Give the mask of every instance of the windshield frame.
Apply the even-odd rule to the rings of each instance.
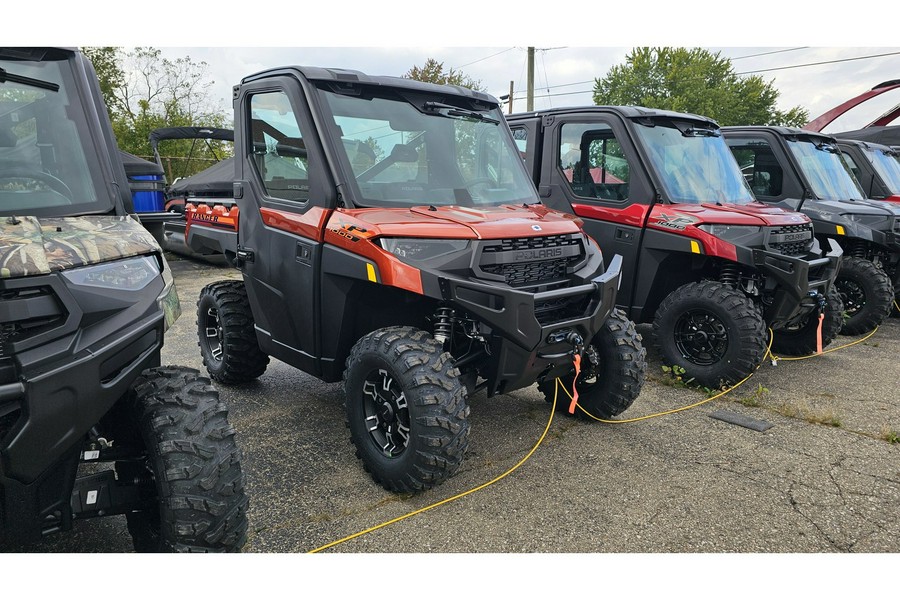
[[[328,133],[326,141],[344,176],[344,200],[358,208],[410,208],[420,206],[461,206],[469,208],[494,207],[507,205],[538,204],[540,200],[498,105],[448,93],[442,96],[383,86],[357,85],[349,93],[346,86],[336,87],[324,82],[314,82],[316,96]],[[373,126],[380,122],[390,130],[377,139],[388,139],[384,148],[362,135],[375,130],[353,129],[354,122],[361,127],[367,119]],[[471,174],[464,173],[466,157],[460,156],[458,149],[471,143]],[[371,153],[374,160],[369,167],[350,157],[348,151],[356,147],[355,156]],[[500,184],[491,187],[479,173],[493,168]],[[497,164],[486,162],[482,152],[496,151]],[[355,102],[372,102],[363,110],[356,110]],[[400,179],[404,163],[411,178]],[[468,142],[461,142],[461,136],[472,136]],[[448,134],[455,136],[451,143],[446,142]],[[398,193],[393,197],[383,196],[389,193]]]
[[[649,166],[662,188],[665,201],[671,204],[722,204],[745,205],[757,202],[732,152],[725,142],[720,130],[709,123],[687,119],[677,119],[657,117],[633,119],[635,135],[648,159]],[[708,161],[717,159],[718,177],[711,179],[709,170],[696,166],[691,170],[680,168],[679,173],[683,182],[676,187],[675,171],[667,170],[667,157],[662,153],[665,148],[672,150],[677,147],[682,151],[682,157],[705,157]],[[667,135],[671,143],[661,144],[662,135]]]
[[[790,136],[784,139],[788,150],[807,184],[810,193],[817,199],[828,201],[864,200],[866,195],[841,153],[832,140],[808,136]],[[824,168],[823,170],[811,171],[806,167],[810,161]],[[835,169],[838,164],[841,169]]]
[[[63,177],[73,197],[69,203],[62,203],[63,192],[48,196],[47,205],[30,205],[36,194],[49,193],[39,189],[10,190],[4,193],[22,194],[21,200],[27,200],[22,207],[0,204],[0,216],[21,216],[54,217],[109,213],[117,206],[105,175],[110,168],[101,160],[107,149],[97,138],[102,135],[98,128],[97,115],[87,109],[96,105],[89,90],[75,74],[79,72],[77,62],[78,54],[71,52],[49,52],[41,59],[0,57],[0,66],[10,73],[60,85],[58,91],[7,81],[0,84],[0,90],[22,90],[22,95],[35,98],[16,103],[14,98],[0,108],[0,121],[8,120],[12,128],[23,122],[38,118],[34,113],[45,109],[38,102],[45,102],[50,125],[56,167],[71,174]],[[37,144],[37,134],[30,134],[24,137],[16,137],[13,146],[0,148],[0,175],[5,159],[10,168],[24,166],[28,172],[48,174]],[[29,160],[28,153],[40,156],[37,161]],[[29,140],[28,145],[18,146],[24,140]]]

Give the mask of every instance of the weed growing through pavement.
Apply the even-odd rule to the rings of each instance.
[[[761,405],[761,403],[770,392],[770,390],[759,383],[756,389],[751,395],[739,399],[738,401],[745,406],[752,407],[757,407]]]
[[[892,444],[896,444],[900,443],[900,432],[893,429],[888,426],[884,426],[882,429],[882,433],[881,435],[882,439]]]
[[[678,365],[668,366],[664,365],[660,368],[667,376],[661,380],[662,385],[667,385],[671,387],[696,389],[704,392],[708,398],[725,389],[719,390],[693,383],[695,378],[689,378],[685,379],[686,372],[684,368]]]

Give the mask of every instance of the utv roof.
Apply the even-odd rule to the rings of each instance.
[[[877,150],[887,152],[896,152],[894,149],[887,145],[873,142],[855,139],[848,139],[841,137],[837,137],[837,141],[839,145],[851,146],[855,146],[873,150]]]
[[[234,132],[230,129],[224,129],[209,127],[173,127],[169,128],[160,128],[152,131],[149,136],[149,141],[155,153],[160,141],[172,139],[213,139],[227,141],[234,141]]]
[[[835,137],[831,134],[812,131],[804,129],[790,127],[761,125],[755,126],[730,126],[722,127],[723,132],[736,131],[752,132],[755,131],[770,131],[778,135],[785,136],[800,136],[817,137],[833,141]]]
[[[186,196],[190,194],[202,196],[233,196],[234,174],[234,157],[229,157],[194,175],[178,180],[169,187],[169,195],[176,196]]]
[[[432,94],[451,94],[493,104],[500,104],[494,96],[457,85],[442,85],[393,76],[371,76],[355,70],[301,66],[286,66],[266,70],[248,76],[242,79],[241,83],[248,83],[266,77],[282,74],[290,75],[298,73],[308,80],[341,83],[357,83],[388,88],[399,88],[411,91]]]
[[[125,171],[128,176],[155,175],[164,175],[163,169],[154,162],[146,160],[130,153],[120,150],[120,154],[125,168]]]
[[[900,126],[876,126],[862,129],[830,134],[834,137],[843,140],[856,140],[876,143],[887,146],[900,146]]]
[[[58,55],[75,54],[81,51],[76,47],[0,47],[0,58],[9,59],[30,60],[34,61],[41,60],[47,55]]]
[[[588,105],[590,106],[555,108],[545,109],[537,111],[526,112],[507,115],[507,120],[512,121],[518,119],[532,118],[538,116],[565,115],[579,113],[588,113],[615,112],[626,118],[659,117],[663,118],[699,120],[719,127],[718,123],[710,118],[695,114],[648,108],[639,106],[604,106]]]

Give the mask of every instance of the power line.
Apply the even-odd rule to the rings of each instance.
[[[767,72],[828,64],[832,64],[860,60],[878,58],[887,56],[898,55],[900,52],[889,53],[841,59],[811,63],[792,65],[747,71],[735,73],[735,75],[746,75],[756,73]],[[594,89],[550,94],[535,95],[535,98],[543,98],[588,93],[592,93]],[[548,87],[547,90],[552,89],[595,82],[597,79],[558,85]],[[514,100],[521,98],[516,98],[515,94],[523,92],[518,89],[514,94]],[[737,58],[748,58],[755,55],[750,55]],[[771,53],[789,51],[786,50],[782,51],[775,51]]]
[[[742,56],[730,58],[731,61],[744,59],[749,58],[769,55],[774,54],[794,51],[803,49],[807,49],[810,47],[794,47],[796,48],[791,48],[780,50],[766,52]]]
[[[900,52],[891,52],[882,54],[859,57],[855,57],[843,59],[839,59],[828,61],[823,61],[814,63],[810,63],[763,69],[754,70],[737,73],[735,75],[741,75],[789,69],[838,63],[889,56],[900,54]]]
[[[489,59],[509,51],[514,49],[517,47],[511,47],[496,53],[476,60],[456,67],[458,69]]]

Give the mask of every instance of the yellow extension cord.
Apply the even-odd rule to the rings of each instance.
[[[388,526],[440,506],[459,499],[488,487],[508,476],[526,462],[543,442],[552,423],[560,386],[569,398],[573,398],[563,383],[557,377],[554,392],[554,396],[549,420],[540,438],[528,453],[518,463],[502,474],[487,482],[469,490],[393,519],[311,550],[310,554],[317,553]],[[603,423],[616,424],[629,423],[658,417],[694,408],[726,395],[750,379],[762,365],[769,356],[774,364],[779,360],[788,361],[802,360],[820,356],[816,354],[800,357],[777,357],[771,353],[771,347],[774,337],[773,331],[769,328],[769,340],[764,358],[753,372],[737,383],[713,396],[689,405],[670,410],[634,418],[617,420],[605,420],[590,414],[580,404],[576,404],[577,408],[592,419]],[[860,343],[868,339],[878,331],[878,326],[864,337],[856,341],[823,351],[824,354],[852,346]]]

